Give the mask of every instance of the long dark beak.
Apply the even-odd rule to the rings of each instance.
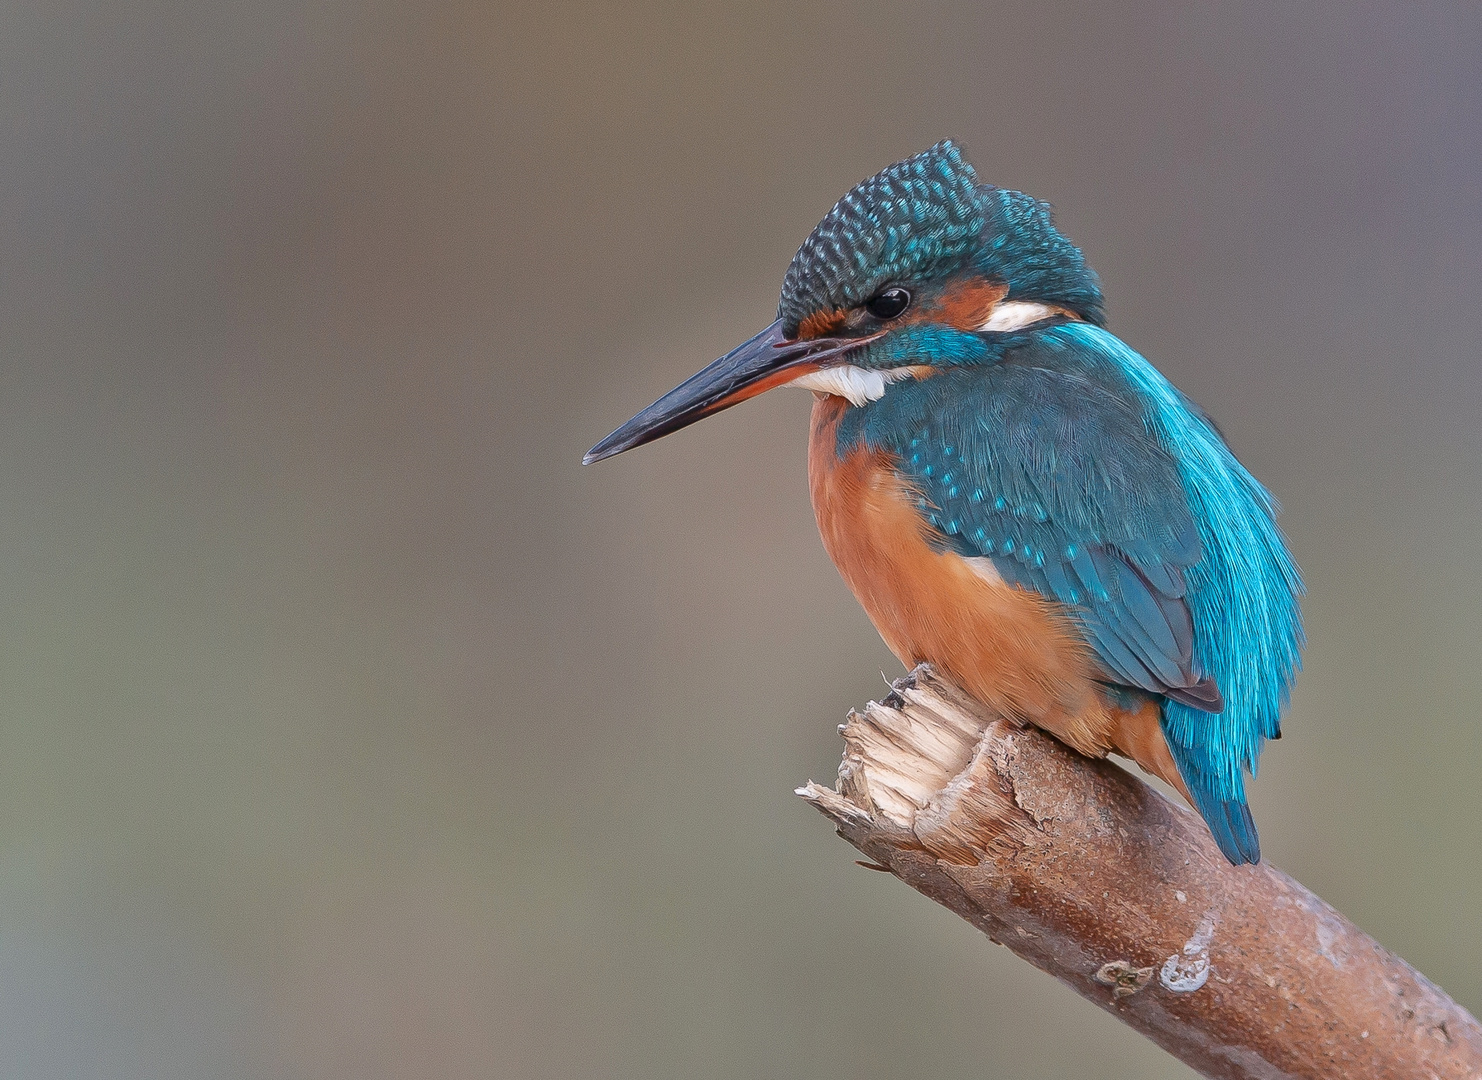
[[[583,458],[583,465],[599,461],[672,433],[701,419],[821,367],[871,339],[867,338],[791,340],[785,337],[779,320],[658,399],[593,447]]]

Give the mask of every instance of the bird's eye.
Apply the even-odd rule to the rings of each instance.
[[[896,287],[884,290],[873,297],[864,305],[870,314],[881,320],[890,320],[898,317],[910,306],[911,294],[905,289]]]

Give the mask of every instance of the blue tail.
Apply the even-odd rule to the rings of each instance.
[[[1260,857],[1259,840],[1256,827],[1245,799],[1243,779],[1236,771],[1234,791],[1229,790],[1228,770],[1220,770],[1206,749],[1185,745],[1172,736],[1166,717],[1162,721],[1163,732],[1172,757],[1193,799],[1195,807],[1205,820],[1215,841],[1226,858],[1234,865],[1259,863]]]

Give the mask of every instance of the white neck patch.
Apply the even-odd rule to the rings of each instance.
[[[845,364],[807,373],[785,384],[845,398],[854,406],[860,406],[882,397],[891,383],[911,377],[915,374],[910,367],[882,370],[862,368]],[[1062,313],[1061,309],[1039,302],[1021,301],[1003,301],[994,306],[987,320],[977,329],[981,332],[1010,332],[1020,330]]]
[[[846,364],[809,372],[784,385],[802,388],[845,398],[856,407],[881,398],[890,384],[913,375],[909,368],[879,370],[862,368]]]
[[[1021,329],[1048,318],[1058,313],[1057,309],[1043,303],[1022,301],[1004,301],[999,303],[992,309],[988,319],[978,329],[983,332],[1008,332]]]

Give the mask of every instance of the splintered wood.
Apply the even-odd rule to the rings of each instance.
[[[1482,1026],[1444,993],[1306,889],[1268,864],[1232,868],[1217,851],[1201,820],[1114,765],[1082,758],[1047,736],[998,718],[924,667],[898,682],[885,702],[871,702],[840,727],[846,746],[835,791],[811,782],[800,790],[871,861],[976,925],[992,938],[1141,1032],[1206,1076],[1221,1078],[1349,1078],[1353,1080],[1482,1080]]]

